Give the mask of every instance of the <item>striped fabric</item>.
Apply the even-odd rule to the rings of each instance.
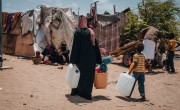
[[[99,47],[104,48],[108,51],[107,52],[114,50],[119,49],[120,43],[120,30],[122,30],[122,27],[119,26],[119,22],[115,22],[105,26],[103,26],[99,23],[97,24],[97,28],[94,30],[95,34],[95,36],[97,40],[100,44],[103,44]]]
[[[145,70],[145,56],[142,54],[135,54],[133,57],[133,62],[137,62],[137,65],[135,69],[134,68],[134,72],[144,72]]]

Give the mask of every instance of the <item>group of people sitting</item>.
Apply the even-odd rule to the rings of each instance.
[[[40,64],[40,63],[53,65],[58,66],[58,64],[64,65],[69,63],[69,56],[68,56],[70,51],[66,49],[66,44],[64,43],[62,43],[59,49],[56,49],[53,45],[49,45],[44,49],[42,53],[41,53],[38,51],[36,51],[36,55],[34,59],[33,57],[33,60],[34,64]]]

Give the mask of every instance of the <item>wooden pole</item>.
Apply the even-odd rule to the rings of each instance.
[[[97,22],[97,2],[98,2],[100,1],[96,1],[95,3],[94,1],[95,9],[95,22]]]
[[[116,5],[113,5],[114,14],[116,14]]]
[[[2,59],[2,0],[0,0],[0,56]],[[2,66],[2,62],[0,60],[0,69]]]
[[[78,7],[78,17],[79,15],[80,7]]]

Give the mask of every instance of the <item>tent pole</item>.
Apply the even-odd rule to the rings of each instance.
[[[2,58],[3,60],[2,55],[2,0],[0,0],[0,69],[2,66]]]

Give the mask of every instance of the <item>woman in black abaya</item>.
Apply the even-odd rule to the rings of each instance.
[[[72,89],[71,94],[72,95],[78,95],[88,100],[91,100],[92,98],[91,92],[92,92],[93,85],[95,73],[95,68],[96,64],[101,64],[102,62],[100,53],[98,45],[95,39],[93,30],[88,28],[87,27],[87,18],[83,16],[80,16],[79,21],[79,29],[76,30],[74,34],[74,37],[72,50],[70,58],[70,63],[75,64],[77,65],[80,71],[80,77],[78,85],[78,87],[74,89]]]

